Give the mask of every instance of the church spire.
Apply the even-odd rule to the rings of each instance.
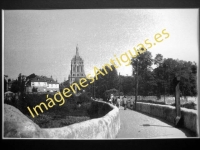
[[[78,44],[77,43],[76,50],[76,56],[79,56],[78,48]]]

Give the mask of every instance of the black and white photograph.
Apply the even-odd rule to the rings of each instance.
[[[199,8],[167,8],[163,9],[155,8],[150,9],[120,8],[110,9],[105,9],[8,9],[2,10],[2,133],[2,139],[55,139],[59,140],[80,139],[102,139],[106,140],[133,139],[186,139],[199,137],[198,93],[199,59]]]

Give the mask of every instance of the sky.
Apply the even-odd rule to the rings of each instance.
[[[60,9],[56,10],[4,10],[2,14],[3,22],[3,74],[8,75],[8,78],[16,79],[21,72],[24,75],[29,75],[33,73],[37,75],[44,75],[48,77],[52,75],[53,79],[57,79],[59,83],[67,80],[70,72],[70,64],[72,57],[75,56],[77,43],[79,50],[79,55],[84,59],[85,74],[94,74],[93,71],[94,66],[101,68],[105,63],[109,63],[110,59],[117,57],[148,39],[153,42],[154,35],[158,33],[162,34],[163,28],[169,33],[169,37],[161,42],[154,45],[148,50],[152,53],[153,59],[159,52],[163,57],[195,62],[198,64],[199,48],[199,38],[198,9]],[[118,68],[118,72],[122,75],[131,75],[132,70],[131,66],[124,65]]]

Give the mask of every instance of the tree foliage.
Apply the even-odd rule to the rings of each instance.
[[[104,66],[106,67],[99,70],[100,71],[104,74],[105,74],[104,76],[100,74],[98,76],[98,80],[96,80],[93,86],[93,88],[95,91],[95,95],[96,97],[100,97],[104,99],[105,101],[106,97],[106,94],[104,93],[108,90],[113,89],[118,89],[119,87],[119,77],[116,69],[112,64],[110,69],[108,66]]]
[[[11,87],[11,91],[15,93],[19,92],[20,91],[20,87],[18,81],[19,80],[15,80],[12,84]]]
[[[153,94],[153,90],[155,85],[156,87],[155,77],[152,71],[153,70],[151,66],[152,66],[153,62],[153,61],[152,57],[151,52],[148,51],[144,53],[135,58],[132,59],[133,74],[134,78],[134,80],[137,73],[138,75],[138,94],[140,95],[144,95],[144,96]]]
[[[165,60],[161,54],[157,54],[155,58],[153,60],[151,54],[148,50],[147,52],[140,55],[136,58],[132,60],[133,72],[133,76],[135,76],[138,68],[138,81],[139,85],[138,90],[138,94],[143,96],[150,95],[158,95],[156,96],[165,95],[174,95],[174,86],[172,80],[173,82],[174,77],[180,76],[180,87],[181,95],[184,96],[196,96],[197,94],[196,86],[197,76],[196,77],[197,71],[197,67],[196,63],[192,62],[169,58],[165,58]],[[153,61],[157,67],[153,69],[152,68]]]

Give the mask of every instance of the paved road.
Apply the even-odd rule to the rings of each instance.
[[[192,136],[191,132],[186,129],[180,129],[173,127],[173,125],[168,123],[163,120],[155,118],[145,114],[131,110],[128,109],[124,110],[123,107],[120,107],[120,119],[121,123],[120,130],[116,138],[120,138],[122,139],[127,138],[131,139],[136,138],[183,138],[192,137]]]

